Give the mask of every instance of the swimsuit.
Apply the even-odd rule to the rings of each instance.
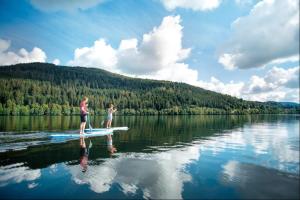
[[[112,120],[113,117],[112,112],[109,108],[108,113],[107,120]]]
[[[87,108],[85,103],[81,102],[80,105],[80,117],[81,123],[88,121],[87,120],[87,113],[86,112]]]

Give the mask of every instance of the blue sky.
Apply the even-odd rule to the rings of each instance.
[[[77,65],[89,67],[98,67],[114,72],[137,77],[169,80],[183,82],[219,92],[251,100],[268,101],[299,101],[299,46],[299,20],[294,17],[299,15],[298,0],[288,0],[283,6],[282,1],[274,0],[257,1],[253,0],[192,0],[188,1],[170,0],[97,0],[75,1],[59,0],[29,0],[25,1],[9,0],[1,0],[0,13],[0,65],[37,61],[46,62],[54,62],[61,65]],[[282,22],[292,22],[282,28]],[[19,51],[24,48],[23,52]]]

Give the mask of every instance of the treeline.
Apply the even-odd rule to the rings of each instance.
[[[88,68],[55,66],[50,64],[40,63],[32,63],[28,64],[22,64],[0,67],[0,115],[75,115],[79,114],[79,104],[83,96],[89,96],[89,109],[92,114],[103,115],[109,103],[116,105],[118,110],[117,114],[122,115],[152,115],[165,114],[170,115],[193,114],[265,114],[270,113],[274,114],[285,113],[299,113],[299,104],[286,106],[273,102],[267,103],[247,101],[226,95],[224,95],[185,84],[165,81],[159,81],[129,78],[98,69]]]

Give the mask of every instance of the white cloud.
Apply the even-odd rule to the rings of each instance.
[[[10,41],[0,39],[0,65],[8,65],[20,63],[40,62],[45,62],[47,57],[46,58],[46,53],[41,49],[37,47],[34,47],[31,52],[30,50],[29,53],[26,49],[22,48],[17,53],[9,51],[8,50],[10,46]]]
[[[1,53],[7,50],[10,46],[10,41],[5,40],[1,39],[0,40],[0,53]]]
[[[143,39],[140,45],[138,45],[137,39],[123,40],[120,45],[118,53],[118,65],[121,70],[127,72],[139,74],[152,74],[159,71],[163,69],[176,67],[179,61],[181,61],[188,57],[191,49],[182,49],[182,28],[183,28],[180,24],[180,16],[166,16],[159,27],[154,27],[151,32],[143,35]]]
[[[234,59],[240,55],[238,54],[236,55],[232,54],[228,54],[226,53],[224,54],[220,57],[218,61],[225,67],[225,69],[231,70],[235,69],[236,65],[235,67]]]
[[[198,71],[196,70],[190,69],[187,64],[181,63],[177,63],[173,65],[171,66],[173,67],[169,67],[161,69],[154,74],[152,75],[142,75],[138,77],[143,78],[144,78],[160,80],[166,80],[180,82],[188,83],[189,84],[194,85],[197,83],[198,75]]]
[[[202,81],[198,81],[197,85],[200,87],[217,92],[230,95],[232,96],[241,97],[241,95],[242,91],[245,86],[245,83],[243,82],[238,82],[230,81],[230,83],[224,83],[216,78],[215,77],[211,77],[211,80],[208,82]]]
[[[270,84],[278,86],[278,87],[283,86],[289,88],[298,88],[299,86],[299,67],[300,66],[296,67],[285,69],[277,67],[273,67],[272,69],[268,71],[267,75],[264,77],[265,81],[269,83]]]
[[[285,1],[277,0],[265,0],[257,3],[248,16],[240,17],[232,23],[232,30],[233,32],[232,37],[220,50],[219,62],[224,65],[226,69],[243,68],[241,69],[260,67],[272,62],[297,56],[299,53],[299,0],[289,0]]]
[[[108,70],[113,71],[113,69],[116,65],[117,63],[116,50],[112,48],[108,43],[107,45],[104,39],[100,39],[95,41],[93,46],[89,47],[77,48],[74,53],[74,59],[68,62],[68,65],[77,66],[95,67],[102,68]]]
[[[176,8],[180,8],[191,9],[195,11],[203,11],[216,9],[221,3],[221,0],[161,0],[162,3],[166,9],[170,11],[176,9]]]
[[[106,0],[87,0],[81,1],[83,0],[30,0],[31,4],[36,8],[42,11],[48,12],[65,11],[75,11],[79,9],[81,10],[85,10],[89,8],[93,7],[105,1]]]
[[[60,64],[60,60],[58,59],[54,59],[52,62],[53,64],[58,65]]]
[[[268,71],[265,76],[261,77],[254,74],[248,81],[244,82],[236,82],[232,81],[228,83],[224,83],[213,76],[209,82],[202,81],[198,81],[197,85],[206,89],[242,98],[249,100],[260,101],[288,101],[299,102],[299,66],[286,69],[277,67],[274,67]]]
[[[250,100],[267,101],[288,101],[299,102],[299,67],[295,67],[287,69],[280,68],[276,67],[271,68],[264,77],[254,76],[251,77],[248,87],[243,89],[243,93],[242,96]]]
[[[252,100],[267,101],[271,100],[276,101],[290,101],[299,102],[299,66],[287,69],[275,67],[268,71],[266,75],[263,77],[256,76],[252,76],[248,85],[246,89],[244,87],[242,96],[248,99]]]
[[[136,76],[144,78],[149,78],[163,80],[168,80],[192,83],[197,82],[198,74],[197,70],[190,69],[188,65],[182,62],[185,59],[189,56],[191,49],[184,49],[182,46],[183,28],[180,24],[180,16],[167,16],[162,21],[161,25],[158,27],[154,27],[152,31],[143,35],[142,41],[138,45],[138,40],[134,38],[121,41],[118,49],[115,49],[106,43],[104,39],[100,39],[94,42],[94,45],[90,47],[77,48],[74,53],[74,59],[68,62],[69,65],[76,66],[97,67],[131,76]]]
[[[290,62],[299,62],[299,55],[296,55],[288,57],[284,58],[281,58],[273,60],[270,64],[277,65],[275,64],[280,64]]]
[[[152,31],[143,35],[143,40],[139,43],[138,39],[134,38],[121,41],[119,47],[115,49],[106,43],[104,39],[96,40],[93,46],[75,49],[74,59],[67,64],[82,66],[103,68],[107,70],[120,73],[127,76],[172,81],[183,82],[210,90],[250,100],[265,101],[273,100],[280,101],[298,101],[299,97],[293,93],[298,90],[299,67],[286,69],[275,67],[268,71],[264,77],[252,76],[248,82],[236,82],[232,81],[225,83],[213,76],[209,82],[198,80],[198,71],[190,68],[189,65],[182,61],[190,55],[191,48],[184,49],[182,46],[183,28],[180,24],[180,16],[166,16],[159,27],[154,27]],[[230,70],[235,68],[233,61],[237,55],[233,55],[225,54],[221,60]],[[299,56],[294,56],[287,59],[294,60]],[[277,58],[276,62],[282,62],[288,60],[278,60]]]

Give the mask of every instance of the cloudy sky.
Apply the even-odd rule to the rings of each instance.
[[[235,96],[249,100],[268,101],[286,101],[299,102],[299,0],[184,0],[72,0],[0,0],[0,65],[6,65],[27,62],[48,62],[62,65],[95,67],[130,76],[184,82],[207,89]]]

